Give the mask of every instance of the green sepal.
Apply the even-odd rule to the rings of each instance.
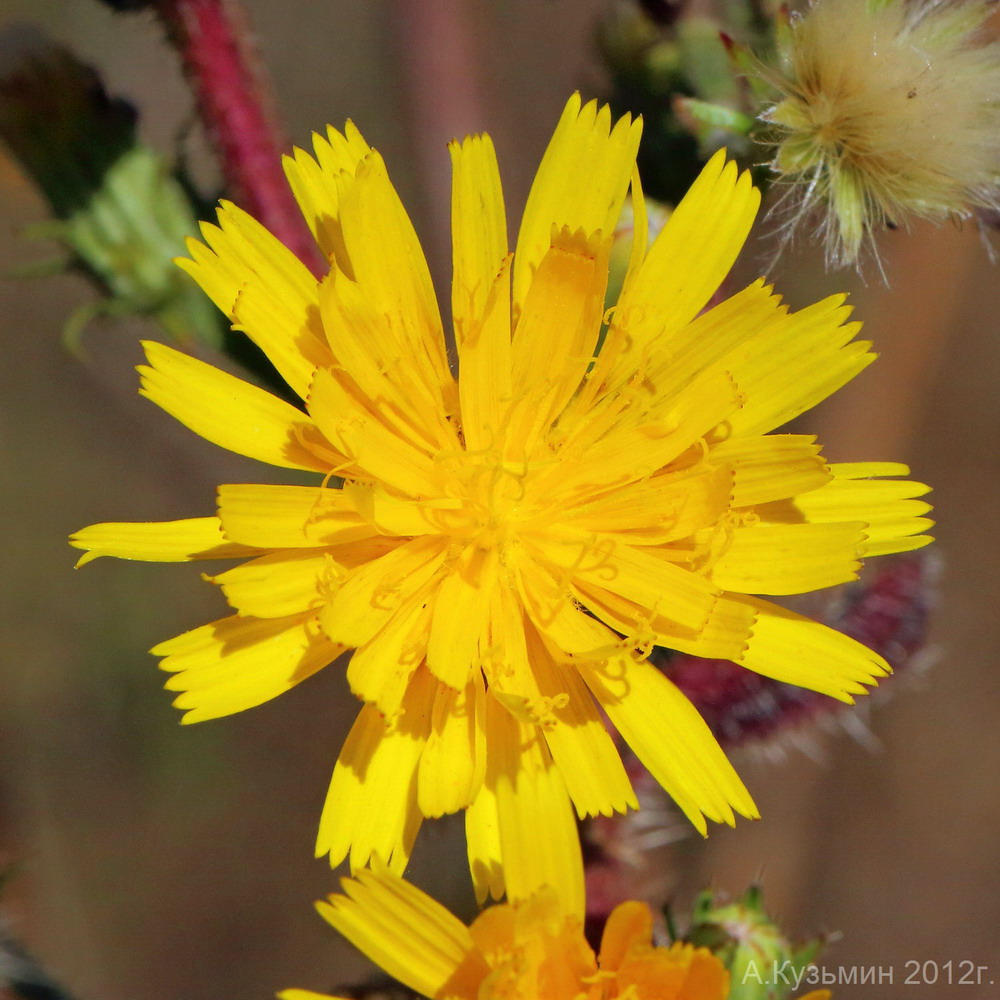
[[[793,983],[800,980],[800,975],[818,956],[825,942],[822,937],[794,946],[764,909],[762,889],[755,885],[748,888],[742,898],[732,903],[718,903],[711,892],[701,892],[693,907],[691,924],[683,940],[700,947],[706,947],[719,957],[730,971],[731,985],[727,1000],[788,1000]],[[783,975],[775,975],[776,970],[781,970]]]
[[[691,97],[680,97],[675,101],[678,108],[705,129],[721,130],[740,136],[748,136],[755,125],[755,120],[746,114],[728,107]]]
[[[155,319],[174,342],[220,347],[224,328],[214,307],[172,260],[185,252],[185,237],[198,234],[198,222],[187,195],[162,156],[138,140],[136,110],[124,100],[109,96],[96,72],[59,45],[36,42],[19,67],[0,79],[0,136],[44,195],[55,218],[30,228],[31,236],[52,239],[68,251],[67,268],[81,270],[115,306],[96,304],[92,314],[141,315]],[[68,322],[71,342],[81,322],[78,315]]]

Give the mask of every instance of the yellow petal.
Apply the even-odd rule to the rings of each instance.
[[[275,618],[288,616],[316,608],[335,587],[343,571],[328,552],[307,549],[270,553],[207,579],[222,588],[228,602],[242,617]]]
[[[530,669],[525,633],[524,611],[516,593],[502,585],[495,588],[489,618],[489,643],[484,643],[483,666],[491,692],[495,695],[510,695],[522,702],[539,701],[537,683]]]
[[[836,391],[874,360],[868,341],[851,341],[860,329],[860,323],[847,323],[852,309],[844,305],[845,295],[830,297],[795,313],[775,313],[775,318],[750,339],[728,353],[720,363],[733,377],[746,398],[743,408],[728,419],[726,435],[747,436],[765,433],[789,421]]]
[[[565,655],[594,659],[622,650],[620,638],[581,609],[573,590],[563,585],[546,566],[533,560],[524,560],[517,581],[523,607],[535,628],[550,640]],[[504,677],[518,678],[517,659],[510,651],[513,646],[528,663],[522,616],[516,615],[513,625],[506,626],[516,635],[521,635],[519,641],[501,638],[495,622],[493,641],[503,667],[496,680],[497,686],[505,686]],[[522,689],[521,693],[534,695],[535,691]]]
[[[375,703],[382,714],[389,718],[395,717],[400,710],[404,695],[414,671],[424,660],[432,610],[429,598],[429,586],[417,591],[401,604],[399,609],[369,641],[359,646],[352,656],[348,666],[347,679],[353,693],[363,701]]]
[[[592,585],[607,590],[686,627],[700,628],[709,616],[719,589],[702,577],[671,562],[657,549],[629,545],[613,535],[593,534],[574,540],[568,535],[564,541],[531,536],[531,548],[553,567],[553,575],[583,590]]]
[[[757,525],[737,526],[730,531],[723,553],[711,564],[708,575],[711,581],[723,589],[740,593],[773,594],[777,595],[803,593],[856,579],[861,563],[858,557],[865,540],[865,525],[857,521],[833,524]]]
[[[176,707],[186,710],[181,723],[193,723],[236,713],[263,703],[290,689],[334,660],[344,651],[344,647],[329,642],[319,631],[313,613],[306,613],[285,618],[264,620],[234,616],[198,628],[153,647],[151,653],[164,657],[159,666],[174,675],[164,684],[167,690],[183,692],[173,701]]]
[[[308,410],[325,436],[346,458],[345,466],[338,471],[348,476],[383,482],[406,494],[417,497],[437,495],[439,483],[428,448],[420,448],[388,427],[356,397],[346,389],[330,370],[321,370],[316,374],[309,391]]]
[[[397,436],[419,450],[430,452],[457,447],[454,429],[449,423],[437,389],[429,389],[421,380],[413,378],[409,369],[401,362],[395,331],[396,321],[391,314],[380,310],[359,285],[334,266],[320,286],[320,308],[326,335],[336,356],[338,368],[348,376],[339,375],[339,380],[353,398],[350,412],[373,416]]]
[[[659,350],[703,308],[728,274],[748,235],[759,206],[760,195],[746,170],[740,175],[734,162],[726,163],[724,149],[715,154],[672,214],[649,250],[638,273],[623,292],[614,316],[608,343],[622,348],[617,370],[622,373],[635,368],[651,344],[657,343]]]
[[[422,249],[407,215],[389,179],[383,160],[373,149],[358,166],[354,177],[343,173],[338,176],[339,209],[345,247],[358,287],[377,313],[392,316],[392,346],[403,369],[440,401],[450,392],[453,385],[445,354],[443,332],[433,287]]]
[[[517,403],[509,420],[507,458],[521,461],[531,455],[536,441],[556,419],[576,390],[592,361],[604,310],[604,294],[607,280],[610,240],[599,233],[589,236],[564,229],[553,233],[550,247],[540,261],[527,292],[512,342],[512,389]]]
[[[660,614],[653,614],[632,602],[601,588],[589,585],[585,588],[573,588],[573,596],[604,623],[624,635],[626,643],[636,649],[647,650],[655,644],[705,658],[732,659],[744,650],[755,617],[752,610],[723,594],[717,596],[704,623],[697,628],[686,628]]]
[[[449,144],[453,172],[452,187],[452,242],[453,256],[452,309],[457,343],[460,347],[468,333],[484,316],[491,287],[508,250],[505,209],[496,156],[492,141],[488,135],[475,135]]]
[[[506,891],[504,880],[496,797],[493,791],[484,781],[471,805],[467,808],[465,822],[468,860],[477,902],[481,907],[489,897],[499,901]]]
[[[419,809],[424,816],[435,818],[470,806],[483,782],[486,758],[484,713],[486,694],[481,671],[477,671],[461,693],[440,683],[434,696],[430,735],[420,759],[417,780]]]
[[[503,417],[512,400],[511,376],[510,267],[512,257],[507,255],[488,289],[480,316],[469,327],[459,344],[460,379],[459,389],[463,431],[468,452],[496,451],[499,446]]]
[[[564,228],[554,232],[532,278],[514,334],[513,345],[513,391],[520,393],[540,382],[547,381],[564,361],[568,361],[573,372],[569,392],[573,391],[592,360],[603,313],[604,286],[607,280],[607,257],[610,240],[599,233],[590,235]],[[562,410],[562,403],[554,408],[557,413]]]
[[[379,483],[364,483],[356,481],[346,481],[343,487],[344,497],[363,519],[379,533],[388,536],[410,536],[441,533],[443,521],[448,511],[461,510],[461,500],[449,497],[419,500],[396,496]]]
[[[201,559],[237,558],[257,554],[258,549],[228,541],[223,533],[220,520],[216,516],[163,522],[101,523],[85,527],[70,537],[70,545],[86,551],[76,564],[78,568],[95,559],[104,556],[143,561],[168,562],[180,562]]]
[[[429,730],[429,706],[435,682],[426,671],[418,671],[412,679],[403,713],[391,721],[386,721],[372,704],[363,707],[346,740],[335,768],[322,813],[316,847],[316,857],[329,854],[330,865],[336,867],[349,852],[352,873],[364,866],[374,854],[385,859],[394,871],[401,873],[405,868],[422,819],[416,800],[416,770]]]
[[[150,365],[138,367],[141,377],[141,393],[193,431],[215,444],[239,454],[281,467],[326,472],[339,461],[307,415],[269,393],[205,363],[160,344],[148,341],[143,344]]]
[[[488,755],[486,781],[496,796],[499,836],[508,898],[514,902],[529,899],[546,885],[554,889],[566,914],[582,919],[584,911],[583,867],[578,834],[570,800],[561,776],[537,727],[518,722],[492,697],[487,699],[486,719]]]
[[[828,627],[766,601],[750,597],[735,596],[731,598],[750,607],[756,612],[752,635],[746,649],[735,661],[762,675],[823,693],[850,704],[855,700],[852,696],[867,693],[865,685],[877,684],[878,678],[892,672],[883,658],[857,641]]]
[[[517,600],[500,588],[491,615],[491,660],[485,664],[492,694],[523,724],[541,727],[548,747],[579,815],[610,815],[638,805],[618,753],[595,706],[593,698],[566,657],[571,651],[596,658],[621,651],[615,635],[573,607],[568,595],[558,600],[556,610],[547,606],[554,599],[554,588],[541,567],[533,566],[521,573],[520,592],[529,613],[537,617],[537,625],[525,621]],[[552,639],[547,643],[539,633]]]
[[[609,237],[619,216],[632,173],[643,123],[625,116],[612,126],[610,109],[593,101],[582,107],[579,94],[574,94],[567,103],[535,177],[525,208],[518,236],[514,267],[514,300],[518,307],[526,298],[533,274],[549,248],[553,228],[593,233],[599,230]]]
[[[723,594],[718,597],[705,624],[699,630],[692,632],[680,630],[661,618],[652,619],[656,632],[655,644],[705,658],[732,659],[744,650],[749,639],[754,618],[750,609]]]
[[[581,664],[581,674],[617,729],[636,755],[703,835],[707,830],[705,818],[734,825],[734,811],[751,818],[759,815],[748,793],[704,721],[690,702],[667,678],[647,662],[621,657],[599,668],[591,664]]]
[[[639,805],[616,748],[598,712],[592,696],[574,667],[560,662],[532,628],[528,633],[528,647],[533,672],[537,679],[539,694],[551,707],[551,722],[542,727],[546,743],[562,776],[579,817],[624,813],[629,808],[638,809]]]
[[[646,347],[646,357],[641,371],[644,382],[653,387],[660,398],[668,398],[682,391],[692,382],[713,366],[723,361],[730,353],[786,314],[788,309],[762,278],[758,280],[729,298],[705,311],[667,337],[655,337]],[[622,324],[627,324],[631,316],[623,312]]]
[[[302,149],[294,148],[292,157],[283,156],[283,165],[289,184],[310,229],[327,258],[334,260],[341,269],[351,274],[340,223],[337,177],[342,170],[353,176],[359,163],[371,150],[352,122],[348,120],[343,134],[328,126],[326,138],[314,133],[313,144],[316,155],[315,159]]]
[[[750,506],[795,496],[819,488],[832,479],[813,436],[785,434],[772,435],[732,438],[713,446],[710,453],[712,462],[731,464],[733,469],[732,502],[733,507]]]
[[[223,531],[228,539],[266,549],[311,547],[348,543],[367,538],[374,532],[347,503],[341,491],[335,488],[238,484],[218,487],[218,509]]]
[[[341,881],[345,895],[331,895],[328,901],[317,903],[317,910],[332,926],[388,974],[424,997],[434,997],[472,949],[472,941],[467,927],[431,897],[379,865],[373,864],[373,870],[358,872],[354,878]]]
[[[862,479],[884,477],[906,476],[910,474],[910,467],[904,463],[890,462],[854,462],[852,463],[836,463],[830,466],[831,470],[838,478],[849,479]]]
[[[291,388],[303,399],[316,368],[330,364],[332,359],[319,322],[316,280],[298,258],[253,218],[229,202],[223,201],[218,211],[219,227],[202,223],[202,234],[208,246],[192,239],[186,244],[192,259],[177,259],[178,265],[192,276],[220,309],[262,349]]]
[[[834,480],[820,488],[796,497],[790,504],[800,516],[810,523],[825,523],[854,520],[866,523],[866,539],[859,548],[859,554],[865,556],[886,554],[911,550],[929,543],[933,539],[921,533],[933,525],[933,521],[923,516],[933,508],[919,498],[930,492],[930,487],[914,481],[870,478],[884,475],[907,474],[908,468],[886,463],[850,463],[830,465]],[[760,515],[769,520],[791,516],[787,510],[775,505],[759,508]]]
[[[679,395],[661,400],[655,397],[648,406],[626,406],[616,426],[596,440],[590,440],[586,421],[582,421],[561,449],[562,462],[553,464],[552,472],[541,480],[544,489],[559,490],[560,494],[605,492],[611,485],[622,485],[655,475],[693,446],[698,446],[701,439],[720,424],[738,414],[745,398],[727,371],[711,368],[684,389]]]
[[[563,523],[586,531],[621,532],[633,544],[662,544],[689,536],[698,530],[717,521],[730,507],[735,478],[729,465],[702,464],[679,472],[665,472],[613,490],[568,509]]]
[[[640,177],[637,167],[633,167],[630,183],[632,210],[632,242],[626,274],[622,284],[622,291],[628,288],[638,273],[648,251],[649,239],[649,220]]]
[[[631,286],[640,270],[649,245],[649,223],[646,205],[637,168],[633,167],[630,184],[631,197],[632,236],[627,269],[615,299],[619,301]],[[622,342],[618,336],[612,338],[611,350],[601,350],[589,372],[587,380],[569,407],[573,414],[586,416],[591,410],[595,402],[608,388],[607,382],[615,368]],[[615,223],[616,240],[621,238],[621,217]],[[615,294],[614,285],[610,282],[605,296]],[[568,414],[562,418],[567,421]],[[607,319],[603,316],[602,323]]]
[[[496,583],[498,554],[494,547],[484,549],[475,544],[466,546],[442,581],[436,598],[427,650],[427,666],[439,680],[457,690],[465,687],[478,656],[479,644],[487,623],[493,587]]]
[[[404,601],[421,589],[435,576],[445,556],[447,541],[434,537],[421,537],[399,545],[380,557],[362,565],[348,574],[337,592],[321,611],[321,624],[330,637],[349,646],[359,646],[369,641],[400,609]]]

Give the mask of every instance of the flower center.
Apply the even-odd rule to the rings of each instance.
[[[442,511],[441,531],[456,538],[474,542],[483,548],[503,546],[536,509],[529,492],[530,472],[525,465],[505,461],[499,452],[492,451],[484,454],[468,454],[442,459],[442,492],[444,497],[459,501],[455,508]]]

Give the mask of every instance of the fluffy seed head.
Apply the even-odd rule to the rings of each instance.
[[[792,206],[786,222],[788,236],[806,220],[818,218],[829,266],[856,264],[861,247],[885,226],[906,225],[912,216],[936,221],[970,218],[977,210],[996,210],[1000,202],[1000,43],[986,26],[994,5],[976,0],[816,0],[804,15],[793,18],[780,52],[780,69],[761,68],[761,75],[777,89],[780,99],[761,116],[775,128],[776,155],[772,164],[780,179],[792,183],[784,204]]]

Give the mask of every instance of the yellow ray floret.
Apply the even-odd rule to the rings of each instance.
[[[329,641],[317,628],[314,614],[301,613],[280,618],[261,619],[233,616],[199,628],[157,645],[151,652],[163,658],[160,667],[174,675],[164,685],[169,690],[182,692],[174,701],[175,706],[186,711],[181,722],[191,723],[232,714],[263,703],[288,690],[337,658],[346,648]]]
[[[558,886],[564,911],[581,915],[585,909],[582,859],[568,791],[539,728],[515,719],[497,699],[491,699],[486,706],[486,737],[489,750],[484,785],[492,791],[496,804],[500,853],[508,898],[525,899],[546,886]]]
[[[364,706],[349,735],[335,767],[323,812],[316,844],[317,858],[329,854],[340,859],[350,853],[352,868],[362,867],[374,853],[385,858],[397,872],[405,870],[422,818],[417,807],[417,768],[430,732],[430,719],[419,714],[419,706],[434,695],[435,685],[426,670],[418,670],[409,687],[414,705],[410,711],[404,710],[394,721],[387,721],[372,704]]]
[[[145,341],[144,346],[149,363],[138,368],[141,378],[141,393],[196,433],[219,446],[254,459],[280,467],[325,472],[336,453],[323,440],[315,424],[306,414],[271,394],[203,362],[160,344]]]
[[[454,179],[452,192],[453,248],[452,310],[456,320],[456,340],[460,346],[482,320],[493,284],[508,250],[506,216],[498,166],[492,141],[486,134],[466,138],[462,143],[454,141],[449,145]]]
[[[187,241],[191,259],[179,259],[178,264],[193,277],[219,308],[264,351],[291,388],[300,396],[304,396],[317,366],[331,364],[332,358],[322,334],[317,307],[316,283],[307,268],[279,241],[251,217],[231,203],[223,202],[218,212],[219,226],[202,223],[203,244],[194,239]]]
[[[535,271],[549,248],[552,228],[589,233],[600,231],[610,237],[621,210],[632,173],[641,132],[641,120],[633,121],[627,116],[612,124],[610,108],[592,101],[583,106],[579,95],[574,95],[566,106],[538,171],[523,213],[516,248],[514,270],[514,300],[519,306],[527,295]]]
[[[611,720],[642,762],[670,794],[700,832],[707,833],[706,818],[735,825],[734,811],[753,819],[759,815],[752,799],[696,710],[670,681],[647,662],[618,658],[599,668],[584,669],[584,677]]]
[[[735,163],[726,163],[724,151],[717,152],[664,227],[626,288],[615,310],[610,338],[620,351],[615,360],[615,374],[626,377],[650,348],[670,349],[672,338],[703,309],[731,268],[749,232],[761,198],[746,172],[739,176]],[[694,258],[700,262],[694,273],[686,263]]]
[[[296,148],[291,156],[283,157],[283,164],[291,189],[312,232],[324,254],[342,270],[352,275],[349,258],[344,243],[339,207],[338,178],[343,171],[352,177],[370,149],[352,122],[347,121],[343,134],[329,126],[325,137],[313,133],[315,159],[302,149]]]
[[[352,125],[314,140],[315,157],[298,149],[285,161],[288,178],[330,268],[319,280],[247,214],[225,204],[184,266],[226,314],[261,346],[304,403],[301,409],[171,349],[149,344],[141,391],[198,434],[234,452],[315,475],[311,485],[220,485],[215,517],[148,525],[95,524],[72,537],[84,563],[99,556],[168,561],[230,557],[244,562],[210,576],[235,614],[155,647],[188,723],[236,712],[277,696],[351,649],[345,679],[363,706],[336,762],[317,837],[317,853],[360,869],[375,857],[402,872],[423,819],[465,810],[469,862],[478,899],[504,894],[527,912],[549,886],[564,917],[583,915],[583,884],[576,816],[610,815],[638,807],[615,738],[628,744],[699,830],[758,814],[752,798],[695,708],[647,659],[654,645],[738,663],[753,671],[851,702],[890,671],[884,659],[853,640],[765,600],[853,580],[864,557],[914,548],[927,542],[926,491],[903,467],[879,462],[828,465],[815,438],[778,429],[858,374],[874,357],[841,295],[793,312],[762,278],[728,298],[718,292],[753,223],[760,195],[722,152],[714,157],[651,246],[637,238],[619,301],[604,328],[610,240],[630,185],[638,234],[646,225],[634,160],[642,124],[575,97],[567,104],[531,191],[512,255],[495,150],[486,135],[452,143],[455,373],[423,252],[382,160]],[[433,994],[454,973],[458,997],[475,979],[453,944],[415,969],[409,983]],[[334,906],[365,942],[373,926],[352,902]],[[382,931],[390,970],[407,965]],[[368,887],[378,896],[393,877],[382,873]],[[676,960],[658,952],[648,968]]]
[[[234,543],[228,540],[217,517],[203,517],[166,522],[115,523],[94,524],[72,535],[69,544],[85,551],[76,564],[80,567],[97,558],[105,556],[142,561],[167,562],[180,562],[201,559],[239,558],[259,554],[254,547]]]
[[[680,941],[668,947],[653,945],[653,916],[647,904],[632,901],[616,906],[607,921],[597,955],[586,941],[582,920],[566,914],[560,899],[550,888],[543,888],[520,902],[486,908],[468,928],[427,895],[404,881],[376,860],[371,870],[342,881],[342,892],[316,904],[320,915],[386,972],[423,997],[446,997],[452,1000],[500,1000],[512,997],[543,997],[547,1000],[577,1000],[584,997],[609,1000],[723,1000],[729,993],[730,977],[721,960],[707,950]],[[278,996],[283,1000],[336,1000],[325,995],[289,989]]]

